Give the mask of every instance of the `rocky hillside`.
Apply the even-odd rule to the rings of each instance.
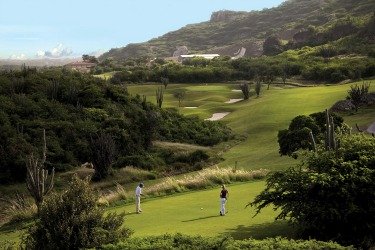
[[[180,29],[143,43],[130,44],[125,47],[113,49],[102,55],[100,59],[112,58],[116,60],[120,60],[128,58],[145,56],[150,57],[171,57],[179,46],[186,46],[190,53],[217,53],[232,56],[242,48],[246,48],[246,56],[258,56],[263,54],[263,43],[270,36],[277,37],[283,45],[288,44],[289,48],[295,48],[307,45],[319,45],[357,34],[361,28],[367,25],[375,10],[375,4],[373,0],[288,0],[277,7],[260,11],[243,12],[227,11],[213,12],[210,21],[188,25]],[[374,43],[370,36],[369,42]]]

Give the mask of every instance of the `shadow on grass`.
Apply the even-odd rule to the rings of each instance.
[[[212,215],[214,216],[209,216],[196,218],[194,219],[181,221],[184,222],[190,222],[194,221],[207,219],[212,218],[220,217],[220,215]]]
[[[230,229],[223,233],[223,234],[232,236],[235,239],[245,239],[249,238],[260,239],[264,239],[270,237],[274,237],[279,236],[289,238],[296,238],[296,229],[290,225],[285,221],[275,221],[269,223],[257,224],[249,226],[241,225],[237,226],[236,228]]]

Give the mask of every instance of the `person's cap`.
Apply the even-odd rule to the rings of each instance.
[[[144,187],[144,184],[142,183],[139,184],[140,187]]]

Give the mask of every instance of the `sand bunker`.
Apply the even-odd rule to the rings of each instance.
[[[206,120],[211,121],[215,121],[219,120],[223,118],[227,115],[231,113],[229,112],[222,112],[218,113],[214,113],[211,118],[205,119]]]
[[[375,133],[375,122],[373,123],[367,128],[367,132],[371,133]]]
[[[199,107],[185,107],[183,108],[190,109],[195,109]]]
[[[244,100],[242,99],[231,99],[228,101],[224,103],[230,103],[228,104],[233,103],[234,103]]]

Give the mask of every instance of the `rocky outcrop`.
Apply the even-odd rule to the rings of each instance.
[[[237,18],[241,18],[243,16],[247,14],[247,12],[243,12],[224,10],[220,10],[222,11],[213,12],[211,15],[210,22],[216,22],[233,20]]]
[[[176,46],[176,50],[173,53],[173,57],[179,57],[179,56],[188,54],[189,51],[187,47],[185,46],[178,46],[177,48]]]

